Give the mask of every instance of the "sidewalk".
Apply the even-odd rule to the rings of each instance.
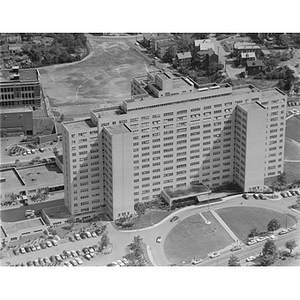
[[[223,227],[232,238],[234,241],[238,242],[239,240],[238,238],[231,230],[227,225],[221,218],[214,210],[211,210],[211,212],[213,215]]]

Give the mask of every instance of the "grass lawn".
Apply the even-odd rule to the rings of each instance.
[[[284,171],[286,174],[288,184],[289,183],[290,183],[297,179],[300,179],[300,162],[284,162]]]
[[[277,219],[284,228],[286,224],[286,215],[278,212],[262,208],[252,207],[243,207],[231,207],[215,210],[218,214],[230,228],[240,240],[245,241],[251,229],[255,227],[260,232],[267,232],[267,225],[273,218]],[[295,224],[295,220],[288,216],[287,221],[287,225],[291,226]]]
[[[300,129],[299,131],[300,125],[300,119],[296,117],[292,117],[286,121],[286,137],[294,140],[300,143]],[[292,106],[291,109],[293,108]]]
[[[288,138],[286,138],[285,141],[285,145],[284,158],[290,160],[300,160],[300,144],[299,146],[292,140]]]
[[[133,229],[140,229],[148,227],[153,225],[159,222],[169,215],[169,214],[173,212],[174,211],[153,211],[153,213],[148,213],[143,215],[139,218],[139,222],[138,220],[133,227],[129,228],[128,229],[128,230]]]
[[[203,213],[204,217],[212,223],[208,225],[206,225],[202,217],[198,214],[188,217],[173,228],[166,238],[164,245],[165,254],[170,263],[178,264],[182,264],[182,262],[189,263],[194,257],[198,258],[205,257],[209,252],[220,250],[234,241],[231,238],[210,212]]]

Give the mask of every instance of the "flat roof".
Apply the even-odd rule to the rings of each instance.
[[[120,124],[122,125],[117,125],[105,127],[107,131],[111,134],[121,134],[130,132],[127,126],[124,125],[126,124]]]
[[[0,115],[1,114],[9,113],[28,112],[33,112],[33,111],[31,107],[18,107],[12,108],[14,107],[10,108],[3,108],[1,107]]]
[[[95,126],[91,119],[87,119],[83,120],[80,120],[68,122],[63,122],[63,125],[70,131],[77,131],[86,130],[94,127],[98,127],[97,126],[96,124]]]
[[[244,58],[252,57],[256,57],[255,53],[253,52],[244,52],[246,53],[241,53],[241,57]]]
[[[278,96],[283,97],[281,96],[286,96],[286,94],[284,92],[277,88],[272,88],[268,89],[262,90],[261,95],[262,93],[262,101],[263,99],[263,98],[274,97]]]
[[[49,164],[40,166],[27,168],[23,169],[18,169],[18,172],[25,183],[27,188],[28,187],[35,187],[44,184],[48,186],[51,185],[51,186],[62,185],[64,184],[64,176],[61,170],[57,167],[55,163],[51,164]]]
[[[246,62],[247,66],[248,67],[253,67],[264,66],[263,61],[259,60],[249,60]]]
[[[41,218],[32,218],[34,219],[29,219],[16,222],[3,222],[1,223],[1,227],[2,227],[4,232],[6,235],[10,235],[20,231],[24,232],[26,230],[31,230],[38,227],[42,226],[46,226],[44,222]]]
[[[266,108],[261,104],[257,102],[250,102],[252,103],[248,103],[240,104],[240,107],[244,110],[248,112],[253,111],[264,109]]]
[[[10,79],[10,76],[14,74],[16,74],[10,69],[3,69],[5,70],[0,70],[0,83],[9,83],[27,81],[38,81],[38,76],[37,69],[19,69],[18,72],[19,76],[19,80],[14,80]]]
[[[178,60],[179,59],[191,58],[192,56],[190,51],[186,52],[180,53],[177,53]]]
[[[201,194],[207,194],[211,192],[211,191],[208,187],[201,183],[200,184],[194,185],[190,185],[182,187],[166,189],[164,189],[164,193],[172,200],[179,198],[185,198],[195,196]]]
[[[10,169],[6,170],[0,170],[0,176],[1,178],[5,178],[5,182],[1,182],[0,185],[2,191],[13,188],[19,188],[24,187],[18,177],[14,169]]]

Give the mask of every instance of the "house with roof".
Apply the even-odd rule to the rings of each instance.
[[[194,43],[195,47],[199,49],[200,50],[207,50],[211,48],[213,51],[214,49],[214,43],[211,42],[211,39],[201,39],[199,40],[195,40]]]
[[[175,59],[175,65],[179,67],[179,68],[188,67],[191,63],[192,56],[190,51],[186,51],[188,52],[177,53]]]
[[[256,75],[260,73],[264,70],[264,64],[262,60],[248,60],[246,63],[246,71],[248,75]]]
[[[256,60],[257,58],[255,54],[255,52],[242,52],[242,54],[241,52],[237,58],[238,65],[240,65],[245,66],[247,61],[250,60]]]
[[[208,68],[208,66],[212,63],[218,63],[219,61],[219,56],[213,51],[214,50],[210,48],[207,50],[201,50],[198,52],[197,53],[197,58],[199,59],[200,63],[200,68],[203,69]]]
[[[156,41],[156,52],[157,56],[161,59],[163,59],[167,51],[170,47],[174,47],[174,48],[176,52],[177,44],[173,39],[162,39],[164,40],[160,40]]]
[[[174,38],[173,34],[165,33],[160,33],[156,35],[153,35],[150,39],[150,49],[153,53],[157,52],[158,43],[162,42],[163,41],[168,41],[173,39]]]

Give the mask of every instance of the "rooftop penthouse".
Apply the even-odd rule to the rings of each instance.
[[[9,84],[9,85],[14,82],[32,82],[39,81],[39,74],[37,69],[19,69],[19,67],[11,67],[13,68],[9,69],[0,70],[0,84],[2,85]]]
[[[71,132],[78,132],[84,130],[86,130],[92,128],[97,127],[97,123],[96,125],[91,119],[86,119],[84,120],[80,120],[68,122],[64,122],[63,125]]]

